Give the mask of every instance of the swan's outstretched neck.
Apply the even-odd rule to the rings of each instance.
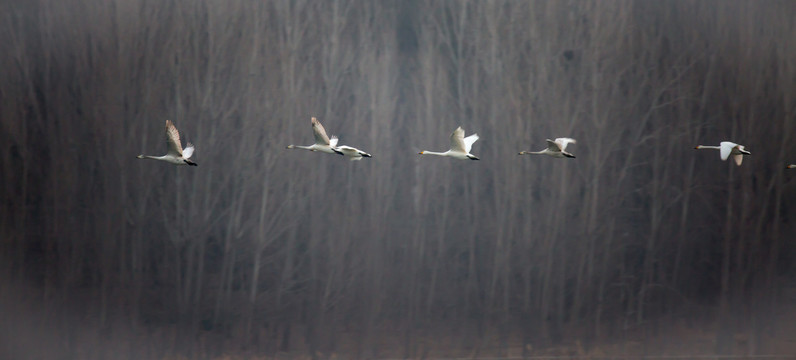
[[[710,146],[702,145],[698,145],[694,148],[697,149],[721,149],[721,147],[719,146]]]
[[[426,151],[422,151],[418,153],[422,155],[434,155],[443,156],[447,156],[447,152],[440,152]]]
[[[313,149],[309,146],[291,145],[293,144],[286,146],[287,149],[295,149],[293,148],[299,149],[303,149],[312,151],[315,149]]]
[[[532,155],[541,155],[546,153],[543,151],[534,152],[530,151],[522,151],[517,154],[519,155],[527,155],[525,154]]]
[[[154,156],[150,156],[141,154],[136,157],[139,159],[150,159],[159,160],[162,158],[160,157]]]

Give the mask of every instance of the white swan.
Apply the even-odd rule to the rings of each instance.
[[[461,160],[469,159],[472,160],[480,160],[479,158],[471,154],[470,153],[473,143],[477,141],[479,137],[476,133],[464,138],[464,130],[459,126],[450,136],[451,147],[449,151],[443,152],[422,151],[418,154],[424,155],[426,154],[431,155],[446,156]]]
[[[364,157],[372,157],[371,155],[363,151],[353,147],[342,145],[334,149],[343,154],[344,156],[349,157],[349,160],[354,161],[360,160]]]
[[[156,156],[138,155],[137,158],[142,159],[151,159],[164,161],[178,165],[184,165],[199,166],[194,162],[187,160],[191,157],[195,147],[188,141],[186,149],[182,149],[178,130],[176,128],[170,120],[166,120],[166,126],[165,124],[168,150],[166,155],[160,156]]]
[[[561,158],[567,157],[571,158],[575,158],[574,155],[565,151],[566,148],[569,143],[576,143],[576,140],[569,138],[557,138],[554,140],[546,139],[548,146],[547,148],[541,151],[536,152],[526,151],[522,151],[517,154],[519,155],[530,154],[543,155],[547,155],[552,157]]]
[[[338,141],[337,137],[333,136],[330,139],[327,135],[325,130],[319,121],[314,116],[311,120],[315,141],[315,143],[309,146],[289,145],[285,148],[291,149],[295,148],[304,149],[311,151],[318,151],[331,154],[338,154],[343,155],[343,153],[335,149],[336,145]]]
[[[711,146],[699,145],[694,148],[697,149],[716,149],[720,150],[720,156],[722,160],[727,160],[728,156],[732,154],[735,162],[739,167],[742,163],[743,159],[743,155],[751,155],[750,152],[745,150],[743,145],[740,145],[732,142],[726,141],[720,142],[720,146]]]

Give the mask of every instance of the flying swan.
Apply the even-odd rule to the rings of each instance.
[[[465,138],[464,136],[465,132],[460,126],[450,135],[450,140],[451,146],[450,150],[443,152],[422,151],[418,154],[425,155],[431,155],[446,156],[461,160],[471,159],[472,160],[480,160],[479,158],[469,153],[472,147],[472,146],[479,138],[478,134],[473,134]]]
[[[299,149],[305,149],[311,151],[318,151],[331,154],[335,154],[345,155],[340,151],[336,150],[336,146],[338,141],[337,137],[333,136],[330,139],[327,135],[325,130],[321,123],[313,116],[311,120],[315,141],[315,143],[309,146],[289,145],[285,148],[290,149],[298,148]]]
[[[569,143],[576,143],[576,140],[569,138],[557,138],[554,140],[546,139],[548,146],[547,148],[541,151],[534,152],[528,151],[522,151],[517,154],[520,155],[528,154],[541,155],[547,155],[552,157],[561,158],[567,157],[571,158],[575,158],[574,155],[565,151],[566,148]]]
[[[694,148],[697,149],[716,149],[720,150],[720,156],[722,160],[727,160],[729,155],[733,155],[734,160],[738,167],[741,165],[743,160],[743,155],[751,155],[750,152],[745,150],[743,145],[740,145],[732,142],[726,141],[720,142],[720,146],[711,146],[699,145]]]
[[[166,155],[160,156],[156,156],[138,155],[137,158],[142,159],[149,159],[165,161],[177,165],[182,165],[199,166],[194,162],[187,160],[191,157],[195,147],[188,141],[186,149],[182,149],[178,130],[177,129],[170,120],[166,120],[166,124],[165,126],[168,150]]]

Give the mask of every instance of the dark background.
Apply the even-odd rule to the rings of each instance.
[[[37,0],[0,2],[0,316],[0,350],[10,358],[203,358],[227,354],[361,357],[539,354],[556,347],[588,352],[607,344],[642,343],[699,330],[711,339],[707,352],[756,354],[779,352],[772,340],[794,335],[778,331],[796,302],[795,237],[796,172],[784,168],[796,159],[794,124],[796,104],[796,3],[789,1],[467,1]],[[331,135],[374,155],[355,164],[338,156],[285,149],[286,144],[312,144],[310,116],[317,116]],[[163,154],[165,119],[174,121],[185,141],[194,142],[196,168],[135,159],[139,153]],[[449,133],[458,126],[481,137],[472,150],[481,162],[417,156],[418,150],[447,150]],[[566,136],[579,140],[568,149],[577,159],[517,156],[517,151],[544,149],[545,139]],[[693,150],[696,144],[715,145],[724,140],[741,143],[752,153],[741,167],[720,160],[718,150]]]

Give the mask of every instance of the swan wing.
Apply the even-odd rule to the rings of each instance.
[[[189,142],[188,141],[187,146],[183,151],[183,153],[182,157],[185,159],[189,159],[192,155],[194,151],[194,145]]]
[[[737,165],[737,166],[741,166],[743,159],[743,155],[741,154],[737,154],[733,155],[733,157],[734,160]]]
[[[464,131],[460,126],[455,130],[454,130],[450,137],[450,142],[451,146],[450,149],[451,151],[467,153],[468,151],[464,139]]]
[[[464,138],[465,148],[465,149],[468,154],[471,150],[473,145],[479,138],[479,137],[476,133]]]
[[[551,152],[559,152],[562,150],[560,146],[555,141],[548,139],[546,139],[546,141],[548,145],[547,150]]]
[[[721,142],[720,145],[720,155],[722,160],[727,160],[732,150],[737,144],[730,142]]]
[[[564,151],[569,143],[576,143],[576,140],[575,140],[571,138],[556,138],[554,142],[558,145],[562,152],[563,151]]]
[[[166,120],[166,127],[165,125],[167,140],[168,154],[176,156],[182,156],[182,149],[178,130],[177,129],[170,120]]]
[[[339,139],[335,136],[332,136],[330,140],[328,142],[329,146],[333,148],[336,147]]]
[[[314,136],[316,144],[326,145],[330,145],[330,140],[324,128],[320,122],[313,116],[311,119]]]

